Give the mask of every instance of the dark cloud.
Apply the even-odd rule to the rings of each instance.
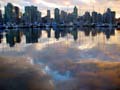
[[[27,59],[18,57],[14,58],[16,57],[4,57],[6,58],[0,57],[0,90],[53,90],[54,88],[54,87],[51,81],[50,82],[50,77],[44,73],[43,72],[40,68],[41,67],[38,67],[34,65],[35,66],[31,65],[28,61],[27,63]]]

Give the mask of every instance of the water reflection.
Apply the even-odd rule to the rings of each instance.
[[[10,46],[6,47],[6,50],[0,51],[0,55],[2,56],[6,55],[7,56],[11,56],[16,57],[16,56],[28,58],[32,64],[33,65],[39,66],[45,73],[51,76],[53,81],[55,81],[56,90],[83,90],[81,89],[90,90],[104,90],[109,89],[116,90],[119,86],[120,85],[119,78],[120,73],[117,71],[120,71],[120,52],[119,54],[120,48],[120,32],[112,28],[111,29],[103,28],[56,28],[52,29],[48,28],[47,29],[43,28],[44,29],[32,29],[12,30],[8,30],[5,32],[0,34],[1,45],[3,45],[3,49],[7,43]],[[114,86],[112,88],[112,85],[116,85]]]
[[[111,36],[114,36],[115,34],[115,29],[113,28],[89,28],[85,27],[87,28],[52,28],[54,29],[49,28],[35,29],[37,28],[33,29],[29,29],[9,30],[7,31],[5,36],[6,40],[6,43],[9,44],[10,47],[14,47],[16,43],[21,43],[22,39],[22,36],[25,36],[26,42],[26,44],[33,43],[38,43],[39,41],[39,39],[44,38],[41,36],[45,36],[42,33],[44,30],[47,35],[46,39],[47,38],[53,38],[54,36],[54,39],[59,40],[61,38],[66,38],[66,40],[70,39],[71,37],[72,35],[73,40],[76,41],[80,39],[82,36],[83,38],[83,34],[84,34],[85,37],[94,37],[92,38],[96,37],[102,33],[103,37],[102,35],[103,38],[105,34],[105,38],[109,40]],[[3,35],[2,31],[0,34],[0,43],[2,43]],[[84,33],[82,34],[80,34],[82,32]],[[70,37],[68,37],[69,35]],[[55,33],[52,33],[53,32]]]
[[[3,34],[1,32],[0,34],[0,43],[1,43],[3,38]]]
[[[20,30],[10,30],[10,31],[6,33],[6,42],[11,46],[9,47],[13,47],[15,44],[16,43],[20,43],[21,41],[21,35],[22,37],[21,32]]]
[[[38,42],[38,38],[40,38],[41,34],[40,36],[41,32],[40,34],[41,31],[36,29],[29,29],[26,31],[24,31],[24,34],[26,38],[26,43],[37,43]]]

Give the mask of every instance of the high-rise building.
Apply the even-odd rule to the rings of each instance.
[[[3,23],[2,12],[0,9],[0,24],[2,24]]]
[[[6,7],[5,5],[5,14],[4,15],[5,23],[13,23],[14,21],[14,6],[10,3],[8,3]]]
[[[57,8],[55,8],[54,13],[55,22],[59,23],[60,21],[60,10]]]
[[[72,13],[69,13],[67,16],[67,22],[72,22],[76,23],[76,21],[78,17],[78,10],[76,6],[75,6]]]
[[[62,10],[60,16],[60,22],[66,22],[67,20],[67,13],[66,12]]]
[[[25,12],[23,16],[24,22],[27,23],[35,23],[40,20],[41,16],[41,13],[38,11],[36,6],[26,6],[25,8]]]
[[[84,23],[88,24],[91,23],[91,17],[89,12],[85,12],[84,19]]]
[[[75,5],[73,12],[73,13],[76,19],[78,16],[78,10],[76,6]]]
[[[14,22],[18,24],[20,21],[20,11],[19,7],[15,6],[14,9],[14,19],[15,21]]]
[[[34,23],[37,21],[37,13],[38,11],[36,6],[31,6],[31,22]]]
[[[50,10],[47,10],[47,17],[50,18],[51,17]]]
[[[31,10],[30,6],[26,6],[25,8],[25,12],[23,16],[24,16],[24,22],[27,23],[31,23]]]
[[[41,12],[37,11],[37,23],[40,23],[42,21],[41,17],[41,15],[42,17]]]
[[[47,10],[47,22],[50,22],[51,15],[50,10]]]
[[[75,15],[73,13],[69,13],[67,16],[67,22],[69,22],[69,23],[74,21],[75,19],[76,21]]]
[[[113,24],[117,21],[115,19],[116,15],[115,11],[111,11],[111,17],[110,15],[111,19],[110,23],[114,23]]]
[[[97,23],[98,21],[98,16],[97,12],[93,11],[92,14],[92,23]]]
[[[111,11],[111,9],[109,7],[107,10],[103,15],[103,19],[104,23],[115,23],[115,15],[116,15],[115,11]]]
[[[102,14],[98,13],[97,18],[99,24],[101,24],[103,22],[103,18]]]

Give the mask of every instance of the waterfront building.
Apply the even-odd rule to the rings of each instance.
[[[36,22],[41,20],[41,13],[38,11],[36,6],[26,6],[25,9],[25,13],[23,14],[23,18],[24,22],[29,24],[30,23],[34,24],[32,23],[38,23]]]
[[[96,24],[98,21],[98,16],[97,12],[93,11],[92,14],[92,23]]]
[[[73,12],[73,14],[75,17],[76,19],[78,16],[78,10],[76,6],[75,5]]]
[[[103,18],[102,14],[98,13],[97,18],[97,23],[100,24],[103,22]]]
[[[0,24],[4,23],[3,22],[2,11],[0,9]]]
[[[37,11],[38,13],[37,8],[36,6],[32,6],[30,7],[31,11],[30,15],[31,17],[31,23],[35,23],[37,20]]]
[[[59,23],[60,21],[60,10],[57,8],[55,8],[54,12],[54,16],[55,22]]]
[[[50,10],[47,10],[47,17],[46,15],[47,19],[47,22],[50,23],[51,15]]]
[[[84,17],[83,15],[84,21],[85,24],[90,24],[91,23],[91,19],[90,12],[85,12]]]
[[[78,16],[78,10],[76,6],[75,6],[72,13],[69,13],[67,17],[67,22],[69,22],[76,23]]]
[[[20,11],[19,7],[15,6],[14,9],[14,21],[16,24],[20,23]]]
[[[5,5],[5,10],[4,19],[5,23],[6,23],[10,24],[14,22],[14,6],[10,3],[8,3],[6,7]]]
[[[41,12],[37,11],[37,23],[39,23],[43,20],[41,19],[42,13]]]
[[[69,23],[74,21],[75,19],[75,17],[73,13],[69,13],[67,17],[67,22],[69,22]]]
[[[42,15],[42,13],[37,10],[39,9],[35,6],[26,6],[24,11],[25,11],[24,13],[20,13],[20,8],[16,6],[12,6],[14,5],[12,3],[8,3],[5,7],[4,11],[4,15],[2,15],[1,9],[0,12],[0,24],[4,22],[6,24],[18,24],[22,23],[23,24],[35,24],[35,25],[39,23],[50,24],[50,23],[54,24],[59,23],[67,23],[73,25],[71,24],[78,25],[83,25],[83,24],[87,25],[91,25],[92,23],[100,25],[109,24],[107,23],[115,24],[115,15],[116,15],[115,11],[113,11],[109,8],[107,9],[105,13],[101,14],[95,11],[94,11],[90,14],[91,13],[87,11],[84,15],[80,16],[78,14],[78,8],[76,6],[74,7],[72,12],[70,13],[68,13],[62,10],[61,12],[59,9],[60,8],[55,8],[54,11],[54,17],[52,20],[51,15],[51,11],[49,10],[47,10],[47,15],[45,17],[41,17]]]
[[[67,17],[67,12],[66,12],[62,10],[60,16],[60,22],[65,23],[67,20],[66,21]]]
[[[115,15],[116,15],[115,11],[111,11],[111,9],[109,7],[107,10],[103,15],[103,22],[106,23],[111,23],[111,24],[115,23]]]

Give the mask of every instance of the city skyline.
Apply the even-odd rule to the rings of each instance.
[[[2,12],[0,12],[0,21],[1,19],[0,23],[11,24],[21,24],[19,23],[24,24],[36,24],[34,25],[42,23],[43,24],[49,24],[54,26],[54,23],[60,24],[60,23],[72,25],[69,23],[72,23],[78,25],[99,25],[104,23],[111,24],[109,23],[114,24],[115,24],[115,20],[116,12],[111,10],[110,8],[106,8],[108,9],[102,14],[98,12],[94,11],[90,12],[91,11],[87,11],[83,14],[85,15],[79,15],[79,10],[76,5],[75,7],[74,5],[73,11],[70,13],[66,11],[62,10],[58,9],[60,8],[55,8],[54,11],[54,18],[51,18],[51,10],[47,10],[47,15],[44,17],[42,17],[42,12],[39,11],[37,6],[32,6],[34,5],[29,6],[25,6],[24,8],[25,12],[23,13],[21,13],[20,8],[17,6],[15,6],[11,3],[7,3],[7,5],[3,8],[5,8],[4,13],[2,18]]]
[[[86,11],[91,11],[95,10],[95,11],[103,13],[106,10],[104,9],[110,8],[115,11],[116,11],[116,16],[117,18],[120,17],[120,13],[119,8],[120,1],[118,0],[88,0],[90,1],[86,0],[64,0],[66,1],[62,0],[58,1],[54,0],[51,1],[51,0],[26,0],[27,1],[23,0],[1,0],[0,2],[2,11],[4,10],[4,6],[6,6],[8,2],[10,2],[14,4],[12,5],[18,6],[22,12],[24,12],[24,8],[25,6],[29,6],[33,5],[38,7],[38,10],[42,12],[42,16],[45,16],[46,14],[46,10],[49,9],[51,10],[51,14],[52,18],[54,15],[54,11],[53,13],[54,8],[59,8],[61,10],[69,10],[69,12],[72,12],[74,6],[77,6],[79,9],[79,14],[83,14]]]

